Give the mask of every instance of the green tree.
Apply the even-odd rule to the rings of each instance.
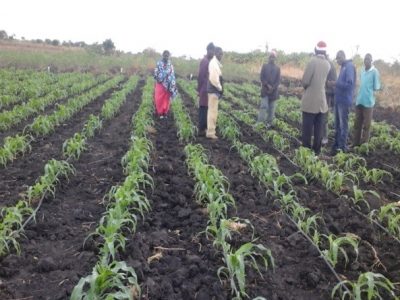
[[[0,30],[0,40],[7,39],[8,39],[8,35],[6,31],[4,30]]]
[[[115,46],[112,40],[110,39],[106,39],[102,44],[105,54],[110,54],[114,52],[115,50]]]

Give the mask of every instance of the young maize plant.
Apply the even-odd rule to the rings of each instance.
[[[182,101],[179,96],[172,103],[172,110],[174,114],[175,121],[177,125],[178,135],[179,141],[187,143],[194,139],[195,136],[197,131],[197,127],[194,126],[187,112],[183,106]]]
[[[0,214],[1,219],[0,226],[0,257],[1,257],[11,252],[10,245],[16,250],[17,254],[20,254],[20,247],[19,243],[17,239],[19,235],[23,234],[23,221],[25,217],[34,213],[33,209],[29,205],[25,200],[19,200],[17,204],[13,207],[5,207],[1,209]]]
[[[73,159],[78,160],[82,152],[86,150],[87,149],[86,142],[86,137],[83,135],[79,133],[75,133],[73,137],[68,139],[64,141],[62,148],[63,156],[67,159]]]
[[[127,228],[130,232],[134,232],[136,229],[136,218],[137,217],[133,218],[129,211],[122,211],[118,205],[108,210],[106,215],[101,218],[100,223],[95,232],[91,233],[89,237],[94,236],[100,236],[102,240],[100,248],[100,256],[102,264],[107,264],[110,260],[112,261],[116,259],[116,253],[121,250],[125,250],[125,245],[126,239],[122,233],[120,228]]]
[[[221,126],[219,129],[222,135],[222,137],[227,139],[231,141],[235,141],[236,140],[240,137],[241,133],[239,129],[238,124],[231,119],[225,112],[221,111],[218,116],[218,121]]]
[[[141,290],[137,280],[137,276],[133,268],[127,266],[125,262],[113,261],[109,264],[97,263],[93,269],[92,274],[80,280],[73,290],[71,296],[71,300],[92,300],[96,299],[107,300],[121,299],[131,300],[140,299]]]
[[[369,215],[369,216],[372,220],[376,219],[380,221],[381,223],[386,224],[386,227],[389,231],[391,233],[398,238],[400,238],[400,201],[398,202],[392,203],[382,206],[378,209],[372,210]]]
[[[153,97],[153,92],[154,86],[152,80],[147,80],[147,82],[143,89],[142,102],[138,110],[132,118],[132,125],[135,130],[135,136],[140,137],[146,137],[148,132],[148,128],[154,126],[154,120],[152,115],[154,110]]]
[[[270,267],[274,268],[274,260],[271,251],[260,244],[254,244],[250,242],[244,244],[237,250],[232,249],[231,245],[227,243],[224,243],[223,255],[224,255],[223,261],[225,262],[226,266],[220,267],[217,273],[222,283],[222,278],[225,278],[229,280],[233,295],[235,295],[233,299],[241,299],[244,297],[249,297],[245,290],[246,285],[245,281],[246,273],[246,264],[250,263],[250,264],[260,275],[262,278],[262,274],[259,268],[259,262],[256,261],[261,259],[261,264],[267,269]]]
[[[102,121],[99,116],[94,116],[96,115],[91,114],[88,119],[88,120],[84,125],[82,132],[82,135],[86,137],[87,138],[92,138],[97,130],[100,130],[102,127]]]
[[[4,145],[0,149],[0,165],[6,166],[8,162],[13,161],[19,154],[23,154],[26,152],[31,150],[31,143],[34,138],[30,135],[20,135],[18,134],[13,137],[8,136],[4,140]]]
[[[36,136],[45,135],[49,134],[49,133],[53,132],[56,125],[55,119],[48,116],[43,115],[39,115],[41,116],[36,117],[33,123],[28,126],[29,131],[36,135]]]
[[[152,144],[150,140],[144,137],[131,136],[131,141],[132,145],[128,151],[121,160],[122,165],[124,170],[124,174],[129,174],[136,170],[142,169],[147,171],[149,166],[150,158],[150,153],[152,149]],[[152,182],[150,185],[153,186]]]
[[[353,197],[350,197],[350,198],[354,204],[355,205],[360,209],[362,209],[362,206],[359,204],[361,204],[365,205],[368,209],[369,212],[370,210],[370,206],[368,202],[365,198],[366,193],[367,194],[370,194],[374,196],[379,199],[380,199],[380,197],[378,193],[374,191],[370,190],[366,190],[364,191],[360,189],[355,185],[353,185]]]
[[[223,277],[230,281],[232,292],[235,296],[233,299],[241,299],[247,295],[245,289],[245,278],[246,272],[245,267],[248,262],[262,275],[259,269],[256,258],[260,258],[263,262],[265,267],[273,266],[273,258],[270,250],[261,245],[256,245],[252,243],[243,244],[236,252],[227,241],[231,239],[233,231],[237,231],[249,225],[252,227],[249,221],[236,218],[226,220],[228,205],[234,206],[235,203],[233,197],[227,192],[229,185],[227,180],[218,169],[213,166],[208,165],[208,160],[203,147],[199,145],[192,145],[190,144],[185,147],[185,152],[187,157],[186,161],[191,175],[194,175],[196,182],[195,191],[197,199],[206,203],[210,221],[209,221],[205,233],[214,237],[213,246],[223,250],[223,260],[227,266],[219,268],[217,273],[221,281]],[[254,233],[254,227],[253,229],[252,240]]]
[[[378,273],[367,272],[359,275],[358,280],[356,281],[345,280],[337,284],[332,291],[331,296],[333,299],[337,294],[341,300],[362,300],[366,299],[370,300],[374,300],[378,299],[383,300],[389,300],[391,299],[396,300],[400,299],[394,294],[395,285],[388,279],[383,275]]]
[[[144,189],[146,186],[150,186],[153,190],[153,180],[151,176],[143,171],[134,171],[127,176],[122,186],[116,186],[112,187],[106,197],[110,200],[114,199],[120,205],[124,205],[122,206],[127,210],[129,206],[132,211],[139,212],[144,219],[144,213],[149,211],[151,206],[149,201],[145,195],[140,189]]]
[[[277,118],[275,118],[273,122],[273,125],[281,131],[286,134],[293,137],[296,137],[300,135],[300,131],[296,128],[293,127],[289,125],[285,122]]]
[[[103,105],[102,110],[100,114],[103,119],[107,120],[113,118],[118,112],[121,106],[126,100],[128,94],[134,90],[137,84],[139,77],[137,76],[132,76],[124,85],[122,89],[122,90],[113,93],[110,99]]]
[[[387,180],[393,181],[393,176],[390,172],[380,169],[375,168],[369,169],[363,168],[359,170],[362,174],[364,182],[368,183],[371,182],[375,184],[382,182],[383,182],[385,177],[389,179]]]
[[[367,143],[364,143],[359,146],[354,147],[354,151],[359,154],[365,155],[369,155],[370,152],[374,152],[376,149],[376,145],[370,142],[365,142]]]
[[[194,170],[194,175],[197,181],[194,188],[196,195],[196,202],[207,204],[211,202],[220,202],[235,206],[234,205],[234,200],[232,196],[228,193],[229,187],[229,183],[227,178],[223,175],[221,171],[210,165],[198,164],[196,170]]]
[[[358,256],[358,246],[360,239],[357,235],[347,233],[346,236],[338,237],[332,234],[328,235],[321,235],[325,237],[328,243],[328,248],[322,251],[322,252],[326,259],[330,262],[334,268],[338,262],[339,254],[341,252],[345,260],[345,266],[348,262],[348,256],[346,251],[342,246],[351,246],[356,254],[356,260]]]
[[[373,122],[371,128],[371,134],[375,136],[388,135],[390,136],[391,134],[392,129],[387,123],[383,123]]]
[[[238,152],[241,158],[247,162],[250,162],[260,151],[257,146],[250,144],[244,144],[239,141],[240,140],[235,140],[234,142],[234,146]]]
[[[240,233],[240,231],[244,229],[249,227],[252,229],[252,233],[251,240],[255,239],[254,238],[254,228],[249,220],[235,217],[234,218],[226,219],[222,214],[221,217],[214,225],[210,217],[210,221],[207,227],[205,232],[207,235],[211,235],[214,239],[213,246],[218,249],[223,250],[226,243],[231,240],[234,232]]]
[[[333,158],[333,162],[335,166],[339,169],[343,169],[347,171],[356,170],[358,169],[366,166],[366,160],[363,158],[350,153],[340,152],[338,152]]]
[[[59,178],[62,176],[68,179],[68,176],[75,173],[75,169],[72,165],[65,161],[60,161],[52,159],[44,166],[44,173],[34,185],[28,188],[27,197],[30,203],[37,201],[48,193],[52,194],[54,197],[55,191],[55,185],[59,182]]]
[[[280,175],[279,169],[277,167],[275,158],[267,154],[262,154],[253,158],[253,160],[249,163],[252,176],[257,178],[268,187],[273,187],[275,183],[275,178]]]

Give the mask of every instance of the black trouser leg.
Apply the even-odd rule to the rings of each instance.
[[[305,112],[303,112],[302,115],[302,143],[304,147],[311,148],[311,140],[313,127],[314,121],[314,114]]]
[[[319,154],[321,150],[323,133],[323,128],[325,124],[325,120],[326,114],[322,113],[316,113],[318,114],[314,114],[314,134],[313,149],[316,154]]]
[[[207,128],[207,117],[208,107],[206,106],[200,106],[199,109],[199,121],[198,128],[199,132],[202,132],[206,130]]]

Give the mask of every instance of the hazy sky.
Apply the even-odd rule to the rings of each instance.
[[[257,49],[264,49],[267,42],[270,48],[280,49],[286,52],[311,51],[319,40],[324,40],[328,45],[328,53],[333,57],[339,49],[343,49],[349,58],[357,52],[363,55],[370,51],[375,59],[383,59],[387,61],[400,60],[400,39],[397,35],[400,25],[400,2],[396,0],[338,0],[332,1],[316,0],[263,0],[172,0],[168,1],[152,0],[135,1],[128,0],[2,0],[0,8],[0,29],[6,30],[8,34],[15,34],[17,38],[36,39],[54,39],[103,43],[106,38],[111,38],[118,49],[137,53],[150,46],[158,51],[169,49],[173,56],[185,55],[198,58],[204,54],[206,45],[211,41],[228,51],[247,52]]]

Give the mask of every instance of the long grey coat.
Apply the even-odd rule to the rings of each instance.
[[[326,79],[330,69],[330,65],[323,55],[315,55],[310,61],[307,65],[302,79],[302,84],[305,89],[302,99],[301,109],[303,112],[314,113],[325,113],[328,111],[328,107],[326,99],[325,88]]]

